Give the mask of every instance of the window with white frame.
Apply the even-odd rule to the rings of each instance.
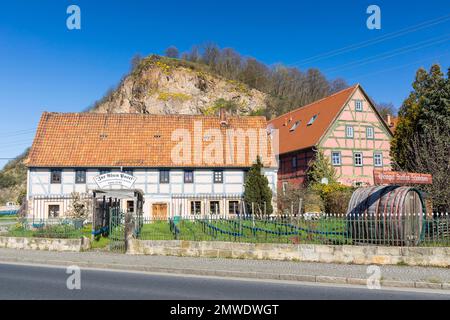
[[[369,139],[374,139],[374,128],[372,127],[367,127],[366,130],[366,138]]]
[[[346,126],[346,137],[349,138],[353,138],[354,136],[354,130],[353,126]]]
[[[363,166],[363,154],[361,152],[357,152],[355,153],[354,154],[354,165],[359,167]]]
[[[363,101],[361,100],[355,100],[355,111],[361,112],[362,110],[363,112]]]
[[[340,166],[342,164],[341,161],[341,152],[332,152],[332,162],[333,166]]]
[[[383,154],[381,153],[374,153],[374,166],[377,167],[382,167],[383,165]]]

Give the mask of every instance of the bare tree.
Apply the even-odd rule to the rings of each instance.
[[[431,174],[433,177],[433,184],[429,186],[421,186],[422,189],[427,192],[433,203],[434,211],[447,212],[450,210],[450,186],[448,182],[450,175],[450,131],[448,128],[439,126],[436,120],[434,125],[422,133],[416,132],[412,138],[411,142],[408,146],[409,151],[415,156],[407,163],[406,171]]]
[[[180,54],[178,49],[174,46],[171,46],[165,50],[165,56],[169,58],[173,58],[178,59]]]

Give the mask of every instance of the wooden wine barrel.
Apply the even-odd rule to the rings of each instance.
[[[414,245],[418,244],[423,236],[425,215],[425,203],[421,194],[417,189],[409,187],[389,186],[374,186],[370,187],[357,189],[353,194],[350,200],[347,215],[347,233],[352,240],[357,243],[367,243],[383,245]]]

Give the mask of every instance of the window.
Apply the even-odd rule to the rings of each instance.
[[[333,166],[340,166],[341,164],[341,152],[332,152],[332,162]]]
[[[214,183],[223,183],[223,171],[214,171],[213,175]]]
[[[354,153],[354,164],[355,166],[359,166],[359,167],[363,166],[363,154],[359,152],[358,153]]]
[[[354,130],[353,126],[346,126],[346,137],[349,138],[353,138],[354,136]]]
[[[318,115],[314,115],[310,120],[307,125],[307,126],[311,126],[315,121],[317,119]]]
[[[369,139],[374,139],[374,128],[372,127],[367,127],[366,130],[366,138]]]
[[[219,201],[210,201],[210,214],[213,215],[220,215],[220,205]]]
[[[60,170],[58,170],[54,169],[56,170],[51,170],[51,184],[61,184],[62,175],[62,171]]]
[[[291,132],[295,131],[298,126],[299,126],[301,122],[300,121],[296,121],[294,125],[291,127],[290,132]]]
[[[101,169],[99,170],[100,174],[101,175],[107,174],[112,172],[111,171],[110,169],[109,169]]]
[[[292,158],[292,168],[295,169],[297,168],[297,157],[296,156]]]
[[[48,214],[49,218],[55,218],[59,217],[60,211],[60,205],[49,205],[48,208]]]
[[[125,174],[132,176],[134,175],[134,170],[132,169],[124,169],[123,172]]]
[[[193,183],[194,181],[194,175],[193,171],[184,171],[184,183]]]
[[[382,153],[374,153],[374,166],[377,167],[382,167],[383,165],[383,157]]]
[[[75,175],[75,183],[78,184],[82,184],[86,183],[86,170],[76,170]]]
[[[161,170],[160,173],[160,183],[165,184],[169,183],[170,181],[170,171],[166,170]]]
[[[363,112],[363,101],[361,100],[355,100],[355,111],[361,112],[362,110]]]
[[[191,201],[191,212],[190,210],[191,215],[200,215],[201,213],[201,201]]]
[[[228,210],[229,214],[239,214],[239,201],[229,201],[228,206]]]

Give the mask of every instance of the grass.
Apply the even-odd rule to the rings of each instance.
[[[91,249],[104,249],[108,247],[110,243],[110,239],[106,237],[101,236],[92,241],[91,242]]]
[[[295,224],[291,225],[287,223],[278,223],[270,221],[234,220],[226,220],[219,219],[215,220],[209,220],[204,222],[187,220],[181,220],[176,227],[180,230],[176,237],[171,231],[169,223],[164,221],[149,223],[144,225],[139,236],[140,240],[172,240],[174,239],[196,241],[217,241],[259,243],[315,243],[346,244],[345,235],[324,235],[314,234],[310,232],[299,230]],[[298,225],[300,228],[332,232],[341,232],[345,231],[345,224],[334,221],[320,221],[318,222],[310,222]]]

